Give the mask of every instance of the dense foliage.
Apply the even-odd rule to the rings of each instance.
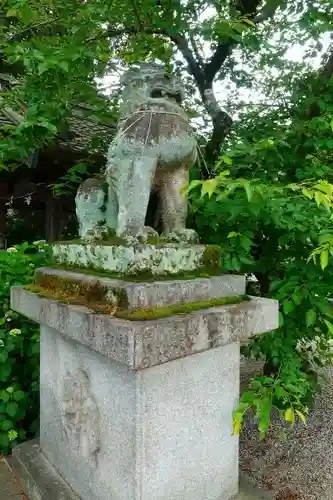
[[[252,143],[244,137],[240,142],[237,138],[215,166],[215,177],[206,181],[194,180],[189,187],[192,205],[192,221],[209,242],[221,244],[224,250],[224,266],[228,271],[254,274],[258,281],[249,292],[277,299],[280,303],[280,330],[257,337],[243,351],[244,355],[265,360],[265,372],[263,377],[256,377],[248,390],[243,395],[234,416],[235,432],[239,431],[247,411],[254,408],[260,433],[263,437],[270,426],[271,411],[274,407],[281,411],[287,421],[293,423],[297,416],[304,422],[314,392],[318,387],[318,375],[320,368],[332,362],[333,312],[330,300],[333,289],[333,260],[332,197],[333,193],[331,160],[333,151],[331,116],[333,103],[330,83],[322,92],[318,103],[324,108],[320,116],[301,121],[295,120],[284,125],[280,117],[277,125],[274,114],[265,117],[266,137],[257,117],[258,129],[252,132]],[[301,109],[304,103],[297,103]]]
[[[48,255],[47,248],[43,242],[37,242],[33,245],[25,244],[10,248],[5,252],[0,252],[0,449],[2,453],[6,453],[19,442],[29,437],[33,437],[38,430],[39,406],[39,326],[34,323],[10,310],[10,288],[14,286],[23,285],[31,281],[36,267],[44,265]]]

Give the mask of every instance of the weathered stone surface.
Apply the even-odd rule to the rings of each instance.
[[[79,223],[79,233],[83,240],[90,241],[101,239],[106,236],[107,232],[102,213],[102,209],[105,202],[106,194],[103,189],[103,182],[100,180],[91,178],[84,181],[79,188],[75,199],[76,211],[79,215],[78,219]]]
[[[245,294],[245,277],[238,275],[224,275],[207,278],[198,278],[194,280],[181,280],[146,282],[140,283],[108,278],[73,272],[52,268],[40,268],[37,274],[37,284],[39,275],[54,277],[61,280],[70,280],[83,285],[88,286],[98,283],[106,289],[106,300],[116,304],[119,299],[119,289],[123,289],[127,297],[129,309],[140,308],[145,308],[171,305],[180,303],[201,301],[215,298],[230,297]]]
[[[52,246],[52,251],[55,262],[59,264],[68,265],[125,274],[150,273],[154,275],[173,274],[178,274],[184,272],[200,270],[205,265],[205,252],[206,246],[202,245],[190,245],[188,246],[176,244],[154,245],[117,246],[100,244],[58,243]]]
[[[181,105],[183,88],[176,78],[166,73],[165,68],[155,64],[143,64],[136,70],[132,69],[124,75],[123,82],[124,86],[118,126],[118,132],[109,147],[105,178],[108,188],[107,198],[102,210],[100,201],[105,195],[101,185],[94,190],[80,188],[76,200],[76,210],[79,223],[81,238],[87,240],[95,235],[98,239],[101,223],[118,235],[138,241],[146,241],[153,229],[145,226],[145,222],[150,195],[153,190],[159,195],[164,234],[186,243],[193,243],[197,241],[197,236],[194,230],[186,228],[187,204],[186,194],[181,193],[181,188],[189,183],[189,170],[195,162],[197,155],[197,146],[195,134]]]
[[[246,342],[250,336],[278,328],[278,303],[273,300],[257,298],[241,303],[212,308],[152,321],[128,321],[94,313],[86,307],[72,306],[38,296],[21,287],[11,289],[11,308],[41,324],[40,405],[40,444],[43,454],[81,500],[232,500],[238,491],[238,436],[232,436],[232,412],[237,403],[239,392],[240,342]],[[166,294],[165,282],[140,284],[147,290],[151,286],[156,293]],[[130,290],[136,290],[137,283],[122,283]],[[176,283],[175,288],[181,296],[184,284]],[[237,277],[232,286],[245,286]],[[217,277],[215,284],[208,293],[212,293],[219,282]],[[55,500],[73,500],[66,495]]]
[[[69,446],[73,449],[79,449],[82,456],[90,459],[92,464],[96,464],[101,445],[99,427],[100,429],[100,417],[98,407],[90,386],[90,380],[88,374],[85,370],[80,369],[75,372],[67,372],[64,376],[63,382],[62,413],[61,412],[63,429]]]
[[[95,314],[85,307],[66,305],[53,300],[42,298],[25,290],[21,287],[13,287],[11,291],[11,307],[18,312],[43,325],[55,329],[63,335],[92,349],[107,357],[136,370],[143,369],[189,355],[234,342],[245,342],[253,335],[276,329],[278,325],[278,302],[270,299],[256,298],[246,302],[203,310],[184,315],[177,315],[162,319],[149,321],[127,321],[104,315]]]
[[[238,480],[238,436],[232,436],[232,411],[237,401],[239,386],[239,345],[234,343],[138,372],[133,371],[100,355],[47,327],[41,327],[41,418],[40,443],[44,454],[67,481],[82,500],[222,500],[229,500],[237,492]],[[86,454],[81,444],[75,447],[64,431],[62,414],[63,402],[66,395],[64,384],[69,374],[73,381],[80,370],[84,370],[89,380],[89,395],[81,399],[81,410],[77,412],[77,423],[87,440],[90,430],[84,426],[84,410],[91,396],[96,403],[99,413],[99,422],[95,430],[100,437],[100,450],[94,454]]]
[[[9,457],[9,461],[14,473],[27,496],[29,500],[82,500],[77,496],[60,475],[49,462],[43,454],[40,449],[38,440],[33,440],[20,445],[14,449],[11,457]]]

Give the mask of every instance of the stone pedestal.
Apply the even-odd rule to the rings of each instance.
[[[232,413],[239,397],[239,382],[240,342],[245,342],[252,335],[278,328],[278,306],[276,301],[254,298],[241,302],[148,321],[130,321],[96,313],[87,306],[61,303],[17,287],[12,289],[12,308],[41,324],[41,415],[39,464],[55,477],[62,489],[62,496],[42,495],[38,483],[31,487],[32,481],[24,481],[31,499],[132,500],[231,500],[238,490],[238,436],[232,436]],[[183,282],[173,282],[173,300],[163,282],[147,283],[120,283],[127,291],[127,307],[131,308],[186,301],[203,300],[220,296],[244,294],[245,284],[243,277],[221,276],[203,282],[192,280],[189,289]],[[68,279],[92,280],[96,278],[68,273]],[[104,283],[107,291],[120,282],[111,281]],[[25,455],[19,448],[16,454],[21,465]],[[58,273],[49,269],[42,271],[42,275]],[[63,479],[69,487],[66,494]]]

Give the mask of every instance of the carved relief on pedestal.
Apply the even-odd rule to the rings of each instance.
[[[100,448],[100,421],[98,407],[90,388],[90,381],[86,371],[80,370],[73,374],[68,373],[64,383],[62,405],[62,411],[63,431],[65,436],[68,441],[69,446],[79,454],[96,462],[97,466],[97,458]]]

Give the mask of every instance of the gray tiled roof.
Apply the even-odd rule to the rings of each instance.
[[[68,120],[69,134],[67,134],[70,138],[65,140],[60,138],[56,138],[56,143],[60,148],[76,152],[88,152],[102,154],[106,151],[107,145],[111,140],[115,133],[116,128],[110,117],[109,123],[99,121],[94,115],[92,109],[87,106],[79,106],[73,109],[71,118]],[[0,125],[19,124],[19,116],[9,109],[0,109]],[[0,74],[0,88],[2,80],[8,83],[8,76]],[[90,145],[93,139],[96,144]]]
[[[106,124],[100,123],[96,120],[87,116],[82,116],[78,109],[74,109],[71,117],[68,121],[69,131],[74,137],[68,140],[62,140],[56,141],[62,149],[69,149],[75,152],[82,152],[88,150],[95,153],[102,153],[106,152],[107,145],[110,143],[115,133],[116,128],[113,123]],[[97,143],[91,145],[92,140]]]

